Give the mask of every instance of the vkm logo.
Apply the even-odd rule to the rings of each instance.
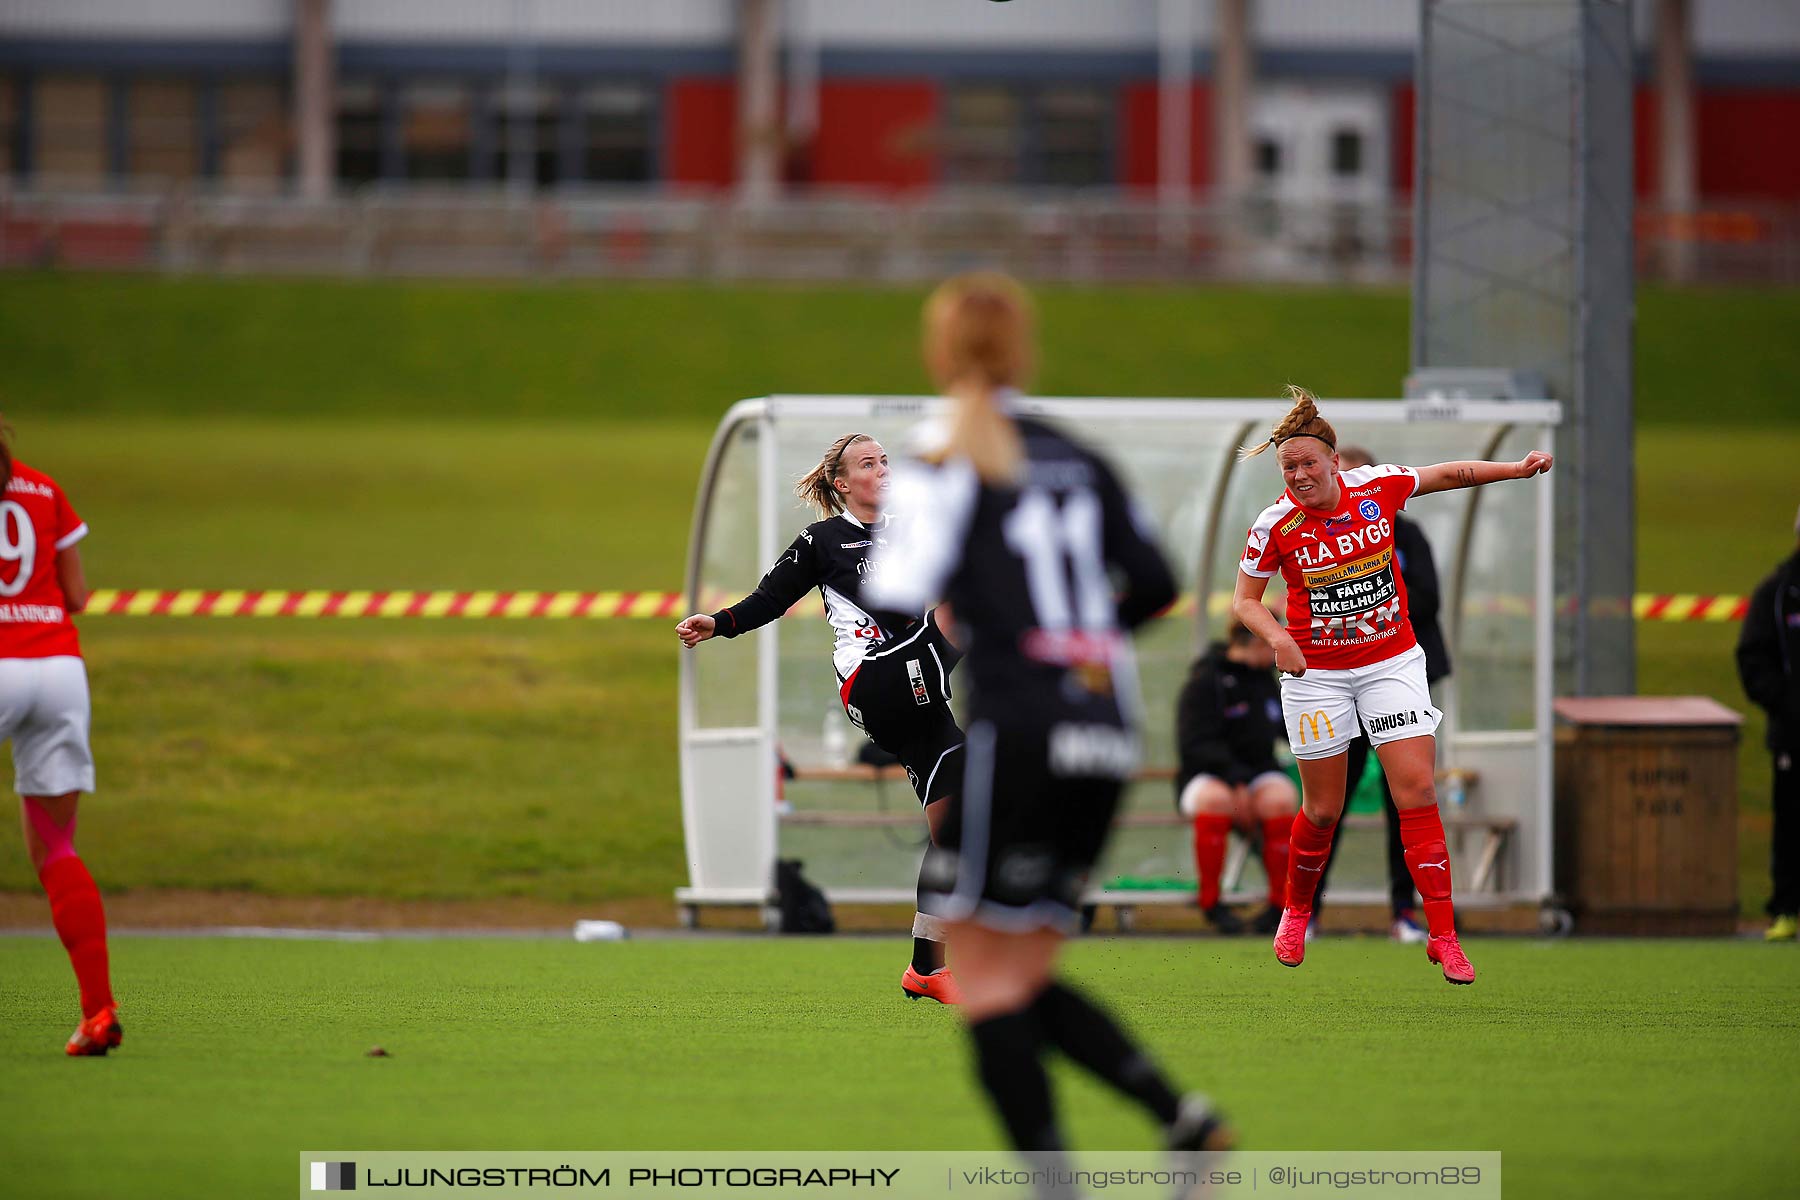
[[[311,1191],[324,1191],[356,1190],[356,1164],[352,1162],[315,1162],[310,1164],[311,1176]]]

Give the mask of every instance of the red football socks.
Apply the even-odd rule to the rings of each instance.
[[[45,865],[39,876],[49,899],[53,924],[67,952],[78,980],[83,1017],[90,1017],[114,1002],[110,984],[105,918],[101,896],[88,870],[78,856],[69,853]]]
[[[1405,862],[1421,897],[1430,933],[1433,937],[1451,935],[1455,933],[1450,860],[1439,812],[1435,805],[1398,810],[1399,827]]]
[[[1196,868],[1199,881],[1199,905],[1202,910],[1209,910],[1220,902],[1223,868],[1228,838],[1233,824],[1229,816],[1203,813],[1194,817],[1194,847]]]
[[[1262,822],[1262,858],[1268,882],[1267,903],[1272,907],[1280,908],[1284,905],[1289,868],[1290,842],[1293,821],[1287,817],[1265,818]]]
[[[1321,828],[1314,825],[1301,810],[1291,820],[1291,828],[1285,908],[1309,913],[1329,853],[1336,824]]]

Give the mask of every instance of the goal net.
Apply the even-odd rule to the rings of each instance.
[[[715,639],[681,655],[679,714],[681,799],[690,884],[675,894],[686,920],[702,906],[771,904],[774,860],[797,857],[834,902],[911,902],[925,825],[906,778],[860,764],[862,737],[843,717],[831,664],[832,635],[815,594],[785,618],[739,639]],[[1460,900],[1478,904],[1540,899],[1551,890],[1552,489],[1539,483],[1498,486],[1422,497],[1407,508],[1433,546],[1443,594],[1442,622],[1455,670],[1440,688],[1440,803],[1452,832]],[[1173,815],[1175,701],[1195,653],[1223,632],[1246,530],[1283,487],[1269,457],[1238,463],[1236,448],[1264,434],[1289,405],[1268,400],[1032,399],[1021,407],[1061,425],[1106,455],[1155,521],[1183,592],[1180,602],[1137,635],[1145,716],[1143,765],[1127,790],[1116,832],[1090,884],[1096,902],[1179,900],[1193,879],[1191,834]],[[744,596],[813,514],[793,496],[792,484],[836,437],[854,430],[878,437],[898,461],[913,426],[939,409],[932,397],[774,396],[738,402],[722,418],[704,466],[693,519],[686,580],[688,611],[711,612]],[[1343,443],[1367,446],[1377,461],[1419,464],[1458,459],[1516,459],[1532,448],[1549,450],[1562,410],[1550,401],[1336,401],[1328,409]],[[1348,822],[1329,891],[1339,903],[1386,897],[1382,834]],[[1262,873],[1252,858],[1235,882],[1239,899],[1262,892]],[[1282,583],[1277,576],[1267,598],[1279,611]]]

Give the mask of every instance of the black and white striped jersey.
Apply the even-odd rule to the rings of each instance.
[[[1073,676],[1111,688],[1106,667],[1131,667],[1125,634],[1163,609],[1175,599],[1176,583],[1151,530],[1104,460],[1057,429],[1034,418],[1015,417],[1026,457],[1018,484],[985,485],[965,458],[949,457],[939,465],[911,462],[895,473],[894,508],[907,514],[907,525],[876,558],[877,567],[862,589],[869,604],[912,611],[946,600],[967,637],[966,656],[975,694],[1038,692],[1052,696]]]
[[[814,588],[818,589],[835,636],[833,664],[840,683],[851,674],[869,651],[910,632],[919,622],[926,605],[907,612],[869,608],[860,593],[860,582],[876,567],[871,554],[886,543],[895,522],[888,515],[867,526],[846,512],[806,526],[762,579],[754,591],[738,603],[714,613],[716,636],[735,637],[778,619]]]

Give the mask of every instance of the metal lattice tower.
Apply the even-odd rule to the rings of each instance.
[[[1421,33],[1417,79],[1416,231],[1412,363],[1418,385],[1444,369],[1495,368],[1535,374],[1568,412],[1557,472],[1557,594],[1562,598],[1557,640],[1558,690],[1585,695],[1634,691],[1634,645],[1631,610],[1635,562],[1632,445],[1632,45],[1626,0],[1421,0]]]

